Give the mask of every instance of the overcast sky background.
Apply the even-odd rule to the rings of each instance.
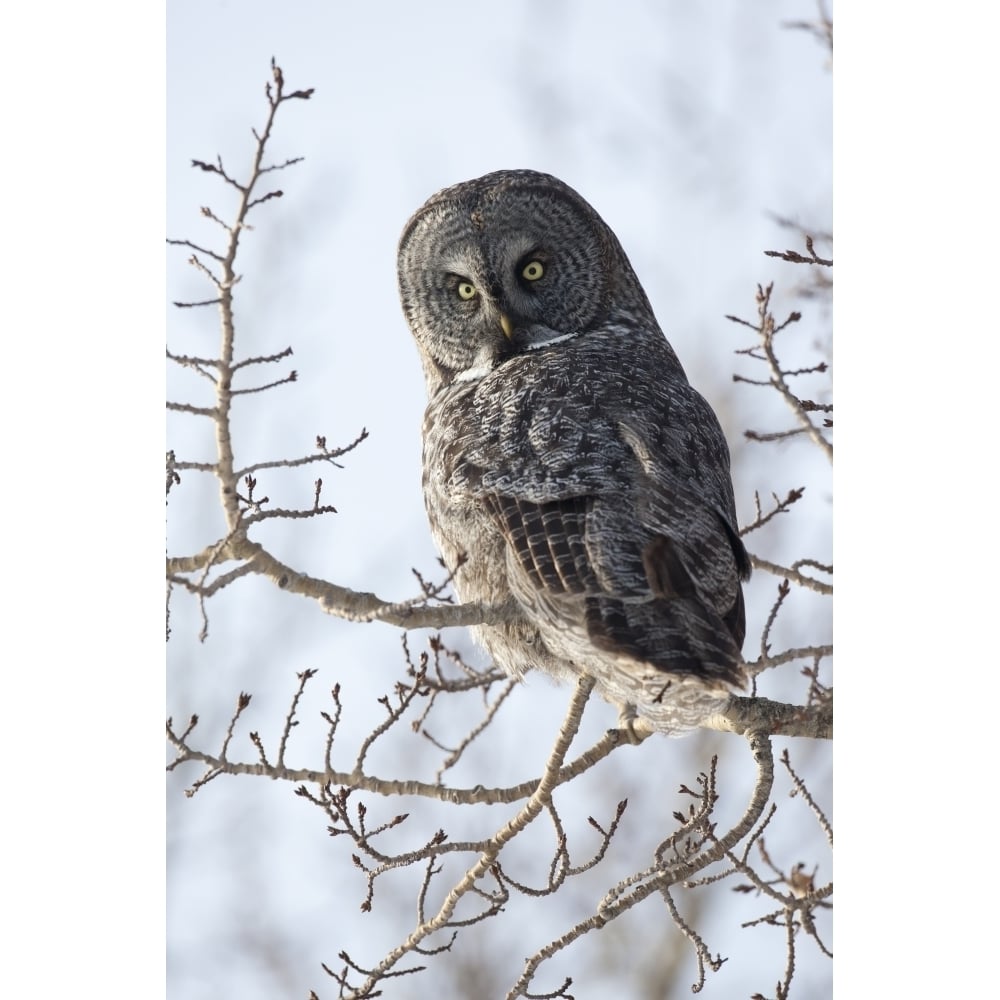
[[[786,427],[787,419],[762,390],[733,387],[732,372],[756,373],[732,353],[750,342],[723,315],[754,316],[754,285],[776,280],[776,312],[789,312],[805,270],[770,260],[761,251],[800,244],[768,215],[776,212],[817,230],[831,227],[831,82],[825,50],[807,34],[781,25],[815,15],[806,0],[766,3],[507,3],[499,14],[465,3],[272,4],[212,2],[170,4],[167,23],[167,233],[205,245],[218,237],[197,209],[206,204],[228,219],[231,194],[189,162],[221,155],[228,170],[242,174],[252,152],[250,128],[262,124],[271,55],[282,65],[288,88],[316,87],[312,101],[289,104],[280,113],[268,159],[306,158],[274,179],[286,196],[259,209],[242,244],[236,313],[240,354],[272,354],[291,344],[295,356],[265,378],[296,368],[299,382],[237,404],[237,462],[310,453],[317,433],[335,447],[367,428],[371,437],[336,470],[323,468],[324,496],[340,513],[323,521],[272,523],[260,535],[281,558],[303,571],[395,600],[415,593],[411,566],[432,575],[436,563],[420,496],[420,422],[425,400],[417,354],[399,310],[394,249],[405,220],[434,190],[503,167],[530,167],[556,174],[580,191],[615,229],[693,383],[716,406],[733,447],[738,509],[751,520],[753,492],[809,487],[795,522],[766,538],[772,556],[830,559],[830,470],[807,446],[744,448],[741,430]],[[189,801],[180,792],[197,774],[189,768],[168,781],[168,990],[172,1000],[301,996],[310,988],[332,993],[318,962],[335,965],[343,947],[359,962],[374,961],[400,937],[412,915],[412,892],[360,915],[364,886],[320,814],[282,787],[249,780],[217,782]],[[175,596],[168,660],[168,709],[176,720],[198,711],[204,734],[222,732],[239,690],[255,694],[243,727],[276,737],[298,670],[320,669],[290,756],[294,764],[316,763],[322,741],[314,720],[335,680],[354,701],[342,734],[347,746],[371,728],[375,701],[399,676],[399,631],[340,622],[261,581],[244,580],[210,602],[210,639],[199,645],[197,611],[182,593]],[[639,829],[663,829],[677,803],[669,793],[702,770],[718,745],[732,797],[719,808],[738,810],[749,775],[745,750],[702,734],[616,755],[600,779],[625,789]],[[612,933],[552,963],[537,986],[591,969],[575,991],[580,998],[604,996],[634,959],[679,945],[684,956],[677,996],[695,979],[693,955],[663,913],[648,905],[620,925],[624,939],[606,955]],[[490,771],[518,781],[538,771],[561,719],[569,693],[533,677],[513,704]],[[706,996],[730,996],[768,988],[784,965],[777,932],[739,931],[739,922],[760,913],[760,905],[706,923],[711,947],[733,958],[708,984]],[[549,917],[531,906],[487,925],[493,960],[507,972],[596,903],[593,891],[562,896]],[[188,473],[168,509],[170,552],[196,551],[217,535],[215,489]],[[214,311],[175,311],[167,305],[168,344],[177,353],[211,355],[219,342]],[[828,608],[793,603],[776,636],[780,645],[829,640]],[[265,476],[258,488],[280,506],[308,506],[316,468]],[[814,824],[801,820],[772,835],[788,861],[828,859]],[[212,440],[192,418],[170,418],[167,437],[181,458],[210,459]],[[209,297],[197,273],[178,250],[168,256],[168,300]],[[419,737],[399,735],[378,773],[431,759]],[[827,989],[832,970],[808,945],[796,976],[805,990]],[[778,582],[764,578],[750,595],[749,656]],[[828,748],[796,747],[804,767],[829,802]],[[802,357],[829,346],[830,316],[815,304]],[[169,373],[171,398],[206,403],[204,389],[190,373]],[[433,963],[417,989],[458,996],[460,987]],[[615,721],[612,709],[594,704],[586,720],[592,739]],[[569,816],[599,807],[566,801]]]

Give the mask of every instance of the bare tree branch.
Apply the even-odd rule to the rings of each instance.
[[[755,382],[742,376],[733,375],[734,381],[760,385],[768,385],[777,391],[785,401],[800,425],[800,432],[805,433],[815,445],[821,449],[832,462],[833,446],[808,414],[816,409],[809,401],[802,400],[791,390],[788,379],[796,376],[825,371],[825,361],[809,369],[785,370],[776,355],[775,340],[778,334],[801,319],[801,313],[792,312],[783,323],[778,324],[770,310],[770,300],[774,285],[769,283],[766,287],[758,285],[757,292],[758,320],[757,325],[730,315],[726,317],[731,321],[756,330],[760,341],[759,345],[739,352],[766,364],[769,372],[769,382]],[[747,432],[749,437],[761,440],[761,436]]]
[[[537,952],[527,960],[524,971],[507,996],[507,1000],[525,996],[527,987],[543,962],[585,934],[601,928],[655,892],[676,885],[721,857],[747,835],[757,821],[768,801],[773,781],[773,759],[769,738],[761,733],[750,733],[748,739],[758,770],[757,781],[750,801],[742,817],[723,838],[719,839],[706,851],[665,863],[658,863],[641,874],[635,887],[632,880],[620,891],[612,890],[595,913]]]

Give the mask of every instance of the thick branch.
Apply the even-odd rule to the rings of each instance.
[[[449,788],[437,783],[386,779],[351,771],[340,771],[326,766],[322,770],[277,766],[260,762],[245,763],[228,760],[219,755],[202,752],[188,745],[188,734],[175,734],[168,720],[167,738],[177,750],[177,756],[168,768],[172,770],[186,762],[200,762],[208,769],[234,775],[250,775],[298,783],[352,787],[385,796],[411,795],[459,805],[513,803],[526,798],[538,789],[545,775],[505,788],[488,788],[478,785],[473,788]],[[592,747],[568,764],[561,765],[554,780],[556,785],[565,784],[591,768],[624,743],[618,730],[610,730]]]
[[[829,596],[833,594],[833,588],[832,584],[825,583],[803,573],[796,566],[787,567],[776,564],[751,553],[750,557],[753,567],[785,578],[798,585],[818,593]]]
[[[701,727],[743,735],[756,731],[776,736],[802,737],[817,739],[833,739],[833,703],[816,708],[776,702],[765,698],[732,697],[723,712],[703,722]]]
[[[336,584],[298,572],[274,557],[262,546],[238,534],[222,543],[215,543],[194,555],[166,559],[166,575],[173,580],[180,574],[197,572],[211,566],[234,560],[244,561],[249,564],[249,571],[267,577],[280,589],[318,601],[325,613],[357,623],[377,621],[406,628],[439,628],[480,624],[499,624],[517,619],[521,612],[513,599],[504,605],[485,608],[477,604],[428,606],[423,596],[402,602],[389,602],[371,593],[354,591]]]

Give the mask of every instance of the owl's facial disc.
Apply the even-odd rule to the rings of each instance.
[[[420,348],[429,387],[479,378],[516,355],[530,354],[598,329],[607,315],[613,288],[608,266],[613,240],[601,222],[576,194],[540,174],[518,175],[514,185],[506,175],[496,184],[473,182],[440,192],[410,221],[401,238],[399,252],[400,290],[406,316]]]

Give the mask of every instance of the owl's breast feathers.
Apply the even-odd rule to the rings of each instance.
[[[746,684],[740,649],[746,629],[741,581],[749,577],[750,561],[738,536],[726,441],[713,411],[691,386],[659,331],[632,333],[629,338],[591,334],[555,348],[510,358],[480,380],[443,387],[431,400],[427,418],[439,430],[425,458],[425,485],[449,511],[448,526],[432,524],[446,558],[465,552],[469,565],[455,579],[462,600],[496,600],[506,585],[544,636],[555,654],[575,659],[608,657],[632,667],[695,677],[718,689]]]

